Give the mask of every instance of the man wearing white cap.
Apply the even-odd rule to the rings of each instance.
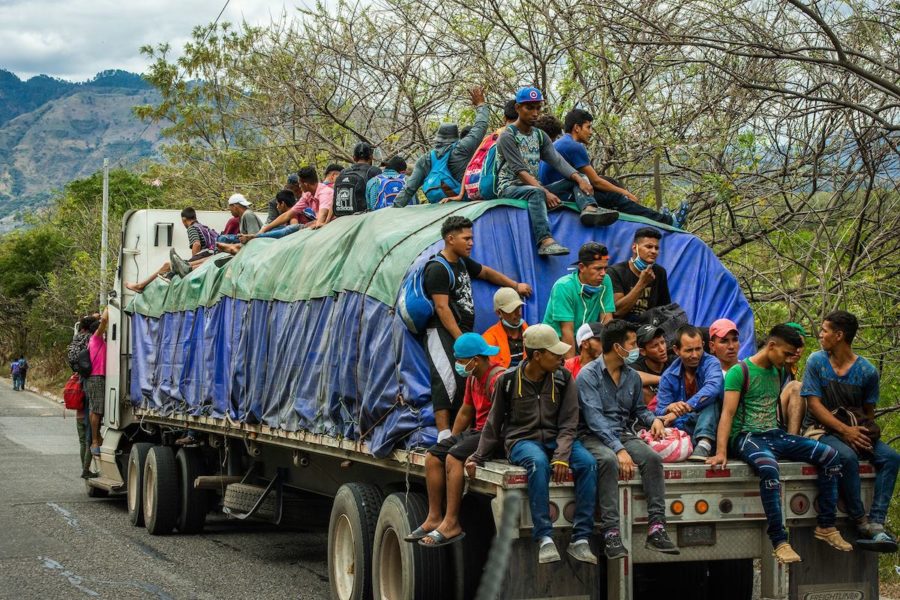
[[[583,367],[601,355],[602,351],[602,346],[600,339],[603,329],[603,325],[598,322],[592,322],[590,323],[584,323],[578,330],[575,337],[579,354],[566,360],[565,363],[565,368],[571,372],[573,377],[577,377]]]
[[[549,508],[549,482],[562,483],[571,469],[575,482],[575,509],[569,555],[582,562],[597,564],[597,557],[592,553],[588,541],[592,533],[594,508],[596,503],[596,461],[575,437],[579,419],[578,390],[571,375],[562,367],[563,357],[570,349],[549,325],[537,324],[527,329],[524,334],[526,359],[516,368],[508,370],[497,380],[491,409],[476,452],[466,461],[466,471],[473,478],[477,466],[483,465],[503,441],[510,463],[523,467],[527,470],[529,503],[533,526],[532,535],[538,546],[538,563],[559,562],[560,556],[552,538],[553,528]]]
[[[263,225],[259,218],[252,209],[250,203],[241,193],[235,193],[229,199],[228,204],[228,208],[233,217],[238,218],[240,222],[239,229],[241,234],[245,235],[258,233],[262,229]],[[240,239],[239,235],[219,235],[216,246],[220,250],[233,254],[240,248]]]
[[[484,332],[483,336],[487,343],[499,348],[499,353],[492,358],[492,363],[507,368],[518,366],[524,356],[523,333],[528,327],[522,316],[522,308],[524,304],[519,294],[515,289],[508,287],[502,287],[495,292],[493,299],[494,310],[499,318],[498,322]]]

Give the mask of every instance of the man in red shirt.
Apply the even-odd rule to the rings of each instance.
[[[582,325],[575,334],[576,342],[580,353],[572,358],[566,359],[564,365],[567,370],[576,378],[583,367],[602,354],[602,345],[600,339],[603,329],[603,325],[598,322],[590,322]]]
[[[491,405],[491,399],[495,382],[504,371],[502,367],[491,363],[490,358],[498,354],[499,348],[488,345],[481,335],[474,333],[464,333],[454,341],[453,349],[456,361],[454,366],[459,375],[466,378],[463,404],[456,416],[451,436],[429,448],[426,459],[426,481],[429,504],[429,511],[425,521],[404,539],[429,548],[444,546],[461,540],[465,535],[459,524],[459,512],[463,494],[464,480],[464,464],[467,458],[476,451]],[[441,509],[446,496],[446,512],[442,514]]]

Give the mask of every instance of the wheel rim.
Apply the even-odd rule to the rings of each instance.
[[[143,497],[144,502],[143,507],[145,522],[151,522],[153,515],[153,508],[155,488],[155,473],[153,469],[152,464],[148,461],[144,476]]]
[[[138,489],[138,470],[135,461],[129,461],[128,471],[127,494],[128,509],[130,513],[136,513],[138,510],[142,496],[141,490]]]
[[[393,528],[388,528],[383,534],[379,557],[379,592],[381,600],[397,600],[403,597],[402,553],[399,536]]]
[[[336,523],[333,542],[332,575],[338,598],[345,600],[352,598],[356,582],[355,543],[352,527],[347,515],[341,514]]]

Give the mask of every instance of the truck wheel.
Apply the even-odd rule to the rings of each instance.
[[[143,504],[143,475],[147,454],[154,444],[146,443],[135,443],[130,450],[127,469],[127,505],[129,518],[133,526],[140,527],[144,525]]]
[[[209,503],[207,491],[194,488],[194,480],[204,472],[204,460],[201,451],[197,448],[181,448],[176,455],[176,460],[178,471],[180,498],[180,508],[176,522],[176,528],[180,533],[193,534],[202,531],[204,525]]]
[[[709,580],[708,584],[709,598],[729,598],[729,600],[749,600],[753,597],[754,569],[752,559],[735,559],[731,560],[709,561]]]
[[[453,588],[449,571],[446,549],[426,549],[415,543],[404,542],[404,538],[424,520],[427,514],[427,500],[424,494],[413,492],[407,493],[399,492],[389,495],[382,505],[375,532],[372,567],[373,593],[376,598],[395,600],[444,600]]]
[[[143,478],[143,510],[146,529],[152,535],[163,535],[171,533],[175,525],[179,512],[178,473],[174,455],[171,448],[164,446],[155,446],[150,449],[146,460]]]
[[[336,600],[370,600],[372,596],[372,560],[373,540],[383,497],[381,491],[375,485],[360,483],[349,483],[341,486],[335,497],[331,512],[328,535],[328,570],[332,598]]]
[[[223,505],[230,510],[239,513],[247,513],[252,509],[264,491],[266,487],[256,485],[237,483],[233,483],[226,487]],[[273,491],[266,497],[257,511],[254,516],[258,518],[271,520],[274,516],[275,510],[275,495]]]

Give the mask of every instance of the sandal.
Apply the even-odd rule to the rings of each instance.
[[[421,539],[418,541],[418,545],[428,548],[437,548],[453,544],[463,539],[466,535],[464,531],[454,537],[448,537],[437,530],[433,530]],[[432,541],[428,543],[424,542],[425,538],[430,538]]]
[[[852,545],[846,541],[836,529],[827,533],[816,529],[814,536],[817,539],[823,541],[836,550],[844,552],[849,552],[853,550]]]
[[[432,532],[425,531],[422,527],[418,527],[403,539],[407,542],[413,543],[417,542],[427,536]]]

